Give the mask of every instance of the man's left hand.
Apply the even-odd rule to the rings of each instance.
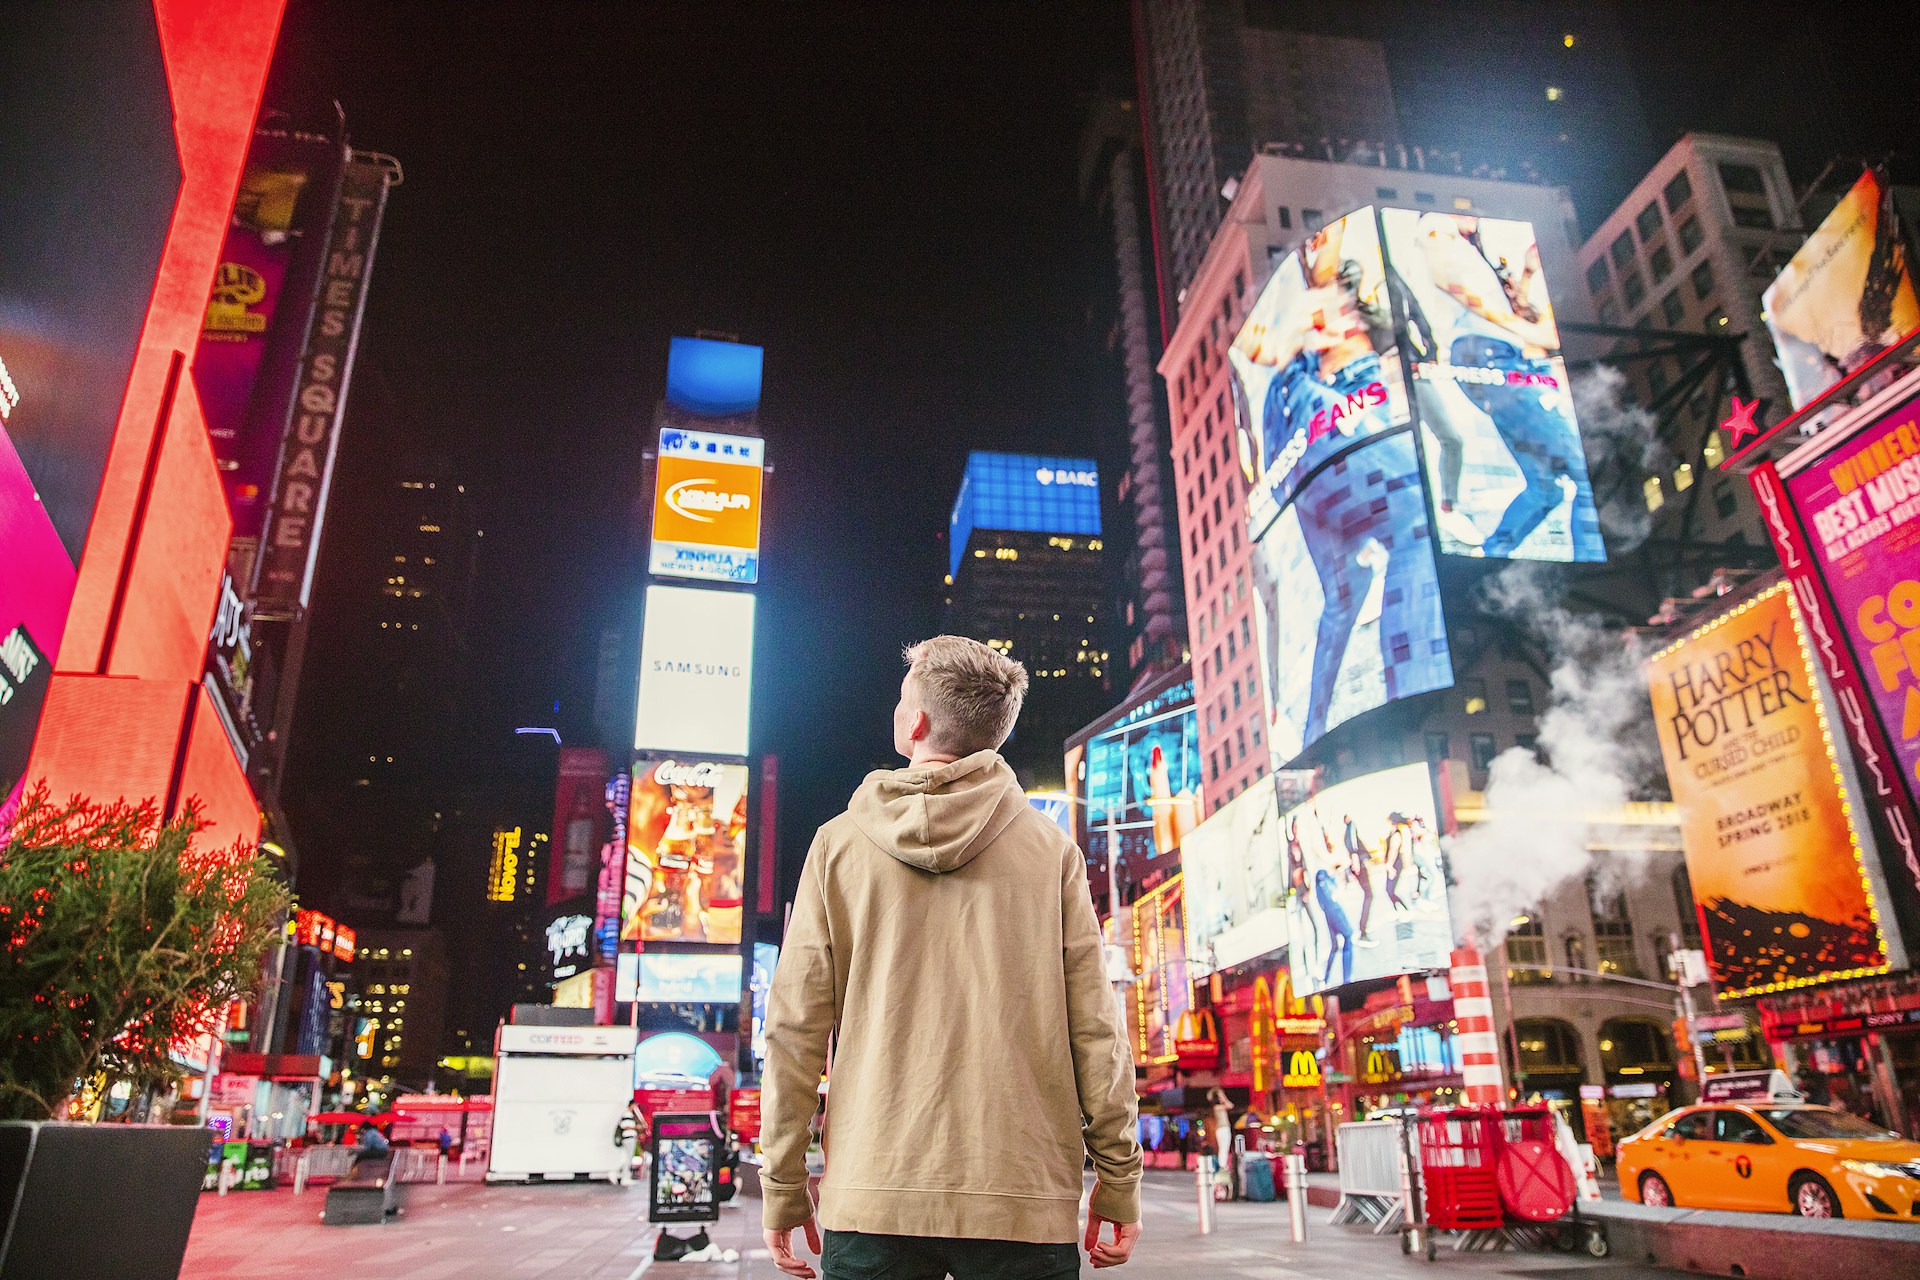
[[[814,1280],[817,1272],[794,1254],[790,1237],[795,1229],[804,1231],[807,1248],[817,1256],[823,1251],[816,1220],[810,1217],[800,1227],[777,1230],[769,1229],[763,1232],[765,1243],[773,1261],[780,1271],[803,1280]]]

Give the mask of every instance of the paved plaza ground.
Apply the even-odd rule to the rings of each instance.
[[[652,1263],[654,1228],[644,1221],[644,1189],[595,1185],[495,1186],[464,1185],[405,1187],[404,1215],[385,1226],[329,1227],[320,1223],[323,1189],[296,1196],[289,1190],[202,1197],[182,1280],[639,1280],[772,1280],[779,1275],[759,1244],[759,1200],[750,1198],[726,1207],[712,1237],[742,1252],[738,1264]],[[1436,1263],[1403,1257],[1394,1236],[1374,1237],[1359,1229],[1327,1226],[1328,1209],[1311,1209],[1308,1243],[1290,1243],[1286,1204],[1219,1204],[1214,1234],[1199,1236],[1192,1175],[1149,1173],[1142,1243],[1115,1280],[1348,1280],[1417,1275],[1432,1280],[1507,1280],[1628,1280],[1676,1274],[1617,1262],[1541,1253],[1456,1254],[1444,1249]]]

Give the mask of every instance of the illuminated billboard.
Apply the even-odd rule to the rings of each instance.
[[[1388,208],[1381,213],[1387,257],[1401,286],[1397,292],[1441,549],[1448,554],[1557,561],[1604,561],[1605,551],[1565,362],[1532,225],[1519,221]]]
[[[1177,1058],[1175,1043],[1178,1024],[1190,1006],[1191,986],[1186,961],[1182,877],[1177,875],[1140,898],[1132,907],[1133,969],[1137,979],[1133,985],[1130,1017],[1135,1063],[1142,1066],[1169,1063]]]
[[[1811,401],[1857,367],[1920,326],[1920,305],[1894,210],[1891,190],[1869,169],[1807,239],[1762,296],[1764,317],[1795,409]]]
[[[1375,213],[1368,207],[1327,225],[1282,261],[1254,303],[1228,352],[1241,440],[1241,456],[1254,483],[1249,502],[1250,529],[1257,537],[1319,466],[1356,442],[1410,421]]]
[[[741,994],[742,958],[737,954],[676,953],[642,953],[635,956],[622,955],[617,971],[617,999],[626,1002],[683,1004],[738,1003]]]
[[[593,892],[597,855],[605,839],[607,808],[603,798],[610,770],[606,754],[596,747],[562,746],[559,753],[550,865],[546,870],[546,900],[549,907]]]
[[[765,1031],[771,987],[779,956],[779,946],[770,943],[756,942],[753,946],[753,960],[749,982],[751,1016],[750,1049],[756,1062],[764,1060],[766,1054]]]
[[[1279,823],[1286,865],[1290,981],[1296,995],[1306,996],[1354,982],[1449,967],[1453,936],[1438,834],[1437,808],[1428,766],[1422,762],[1377,772],[1334,784],[1282,814]]]
[[[743,584],[758,582],[763,454],[763,442],[756,438],[669,427],[660,434],[649,568],[652,574]]]
[[[1069,740],[1069,747],[1085,745],[1076,765],[1074,792],[1086,800],[1078,838],[1089,858],[1104,859],[1110,833],[1118,838],[1123,859],[1138,872],[1144,872],[1145,860],[1174,853],[1186,834],[1200,824],[1202,775],[1198,720],[1191,678],[1183,678],[1147,693],[1110,720]]]
[[[0,810],[23,779],[60,644],[75,583],[75,568],[4,428],[0,426]]]
[[[1869,868],[1844,787],[1818,684],[1802,636],[1790,586],[1783,582],[1707,624],[1649,660],[1648,676],[1656,725],[1680,822],[1688,872],[1705,931],[1709,964],[1722,999],[1886,971],[1892,963]]]
[[[1275,769],[1280,769],[1329,730],[1362,713],[1397,699],[1450,686],[1454,680],[1412,434],[1403,431],[1373,440],[1334,459],[1312,476],[1254,543],[1251,555],[1269,707],[1268,745]]]
[[[950,515],[950,573],[957,574],[973,529],[1097,536],[1101,535],[1099,478],[1096,463],[1090,459],[974,451],[970,453],[960,490]]]
[[[1276,951],[1287,945],[1286,911],[1287,887],[1283,874],[1280,832],[1271,779],[1261,779],[1216,811],[1187,836],[1182,849],[1187,973],[1195,979]]]
[[[745,757],[748,747],[755,599],[752,594],[695,588],[651,586],[646,590],[635,749]]]
[[[759,346],[719,340],[676,336],[670,340],[665,396],[668,407],[678,413],[707,418],[729,418],[752,414],[757,408],[761,394],[765,351]]]
[[[643,760],[635,765],[629,802],[628,847],[621,915],[623,941],[737,943],[741,940],[749,771],[746,765],[691,759]]]
[[[1806,534],[1806,549],[1829,594],[1868,701],[1883,729],[1910,798],[1920,803],[1920,623],[1920,565],[1915,559],[1920,543],[1920,399],[1910,399],[1786,478],[1783,483]],[[1799,567],[1799,557],[1782,557],[1792,570]]]

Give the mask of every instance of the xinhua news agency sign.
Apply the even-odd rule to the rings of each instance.
[[[355,160],[346,164],[322,270],[318,301],[302,360],[293,415],[283,445],[254,584],[255,617],[287,618],[307,602],[337,447],[339,430],[391,169],[386,165]]]

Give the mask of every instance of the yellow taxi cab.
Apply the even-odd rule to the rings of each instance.
[[[1668,1114],[1619,1144],[1616,1167],[1622,1194],[1649,1206],[1787,1212],[1810,1217],[1920,1220],[1920,1144],[1832,1108],[1767,1097],[1685,1107]]]

